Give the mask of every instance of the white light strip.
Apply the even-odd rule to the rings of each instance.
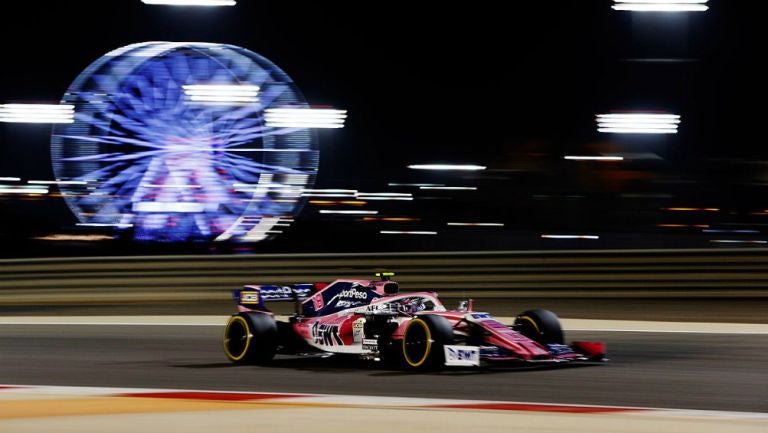
[[[0,177],[0,181],[20,181],[21,179],[17,177]]]
[[[0,186],[0,194],[48,194],[48,188],[31,188],[17,187],[13,188],[4,187]]]
[[[268,109],[264,111],[265,122],[267,127],[280,128],[343,128],[347,114],[347,110],[323,109],[299,108],[278,108],[276,109]]]
[[[253,148],[244,148],[228,147],[226,152],[311,152],[311,149],[275,149]]]
[[[319,213],[322,214],[339,214],[360,215],[373,215],[378,214],[378,211],[372,210],[320,210]]]
[[[30,180],[26,183],[31,184],[41,184],[45,185],[45,184],[68,185],[87,185],[87,181],[57,181],[37,180]]]
[[[412,197],[412,193],[392,193],[384,192],[380,193],[364,192],[358,192],[357,195],[360,196],[364,196],[393,197]]]
[[[381,230],[380,233],[383,234],[397,234],[418,235],[435,235],[438,233],[435,231],[397,231]]]
[[[677,133],[677,129],[653,128],[618,128],[612,127],[610,128],[598,128],[598,132],[605,133],[630,133],[653,134],[673,134]]]
[[[75,224],[78,226],[93,227],[107,227],[128,228],[133,227],[133,224],[125,223],[79,223]]]
[[[613,5],[612,9],[619,11],[653,12],[687,12],[706,11],[708,10],[708,6],[701,4],[691,4],[653,3],[623,3]]]
[[[596,117],[598,132],[611,133],[639,133],[654,134],[677,133],[678,127],[681,122],[681,116],[674,114],[638,113],[611,113],[609,114],[598,114]]]
[[[622,161],[624,158],[620,156],[580,156],[568,155],[562,158],[566,160],[581,161]]]
[[[703,4],[708,2],[708,0],[614,0],[614,3],[639,3],[662,4]]]
[[[470,171],[485,170],[487,166],[473,165],[444,164],[416,164],[412,165],[408,165],[408,169],[427,170],[453,170]]]
[[[237,105],[257,103],[259,87],[254,85],[183,85],[184,93],[189,97],[191,101],[206,104],[233,104]]]
[[[399,200],[412,201],[414,197],[394,197],[384,196],[386,197],[380,196],[362,196],[358,195],[356,198],[360,200]]]
[[[425,190],[477,190],[477,187],[459,187],[439,186],[421,186],[420,189]]]
[[[715,243],[738,243],[757,244],[764,244],[768,243],[768,241],[762,240],[729,240],[725,239],[723,240],[710,240],[710,242]]]
[[[444,186],[444,184],[438,184],[418,183],[388,183],[388,186],[412,186],[419,187],[440,186]]]
[[[2,104],[0,107],[0,122],[15,123],[74,123],[74,105],[46,104]]]
[[[448,222],[447,225],[450,226],[477,226],[498,227],[502,227],[505,225],[502,223],[468,223],[452,222]]]
[[[138,212],[176,213],[198,213],[203,212],[205,208],[203,203],[187,202],[138,202],[133,204],[133,211]]]
[[[557,235],[543,234],[542,233],[541,238],[552,239],[590,239],[592,240],[599,239],[599,236],[595,235]]]
[[[302,189],[301,192],[304,193],[328,193],[349,194],[357,194],[358,190],[340,189]]]
[[[199,185],[181,184],[140,184],[141,187],[148,188],[161,188],[178,189],[182,189],[186,188],[191,189],[198,189],[203,188]]]
[[[301,193],[300,196],[303,197],[315,197],[338,198],[356,198],[356,194],[340,194],[326,193],[328,194],[322,193]]]
[[[183,6],[232,6],[236,5],[236,0],[142,0],[143,4],[154,5],[160,5]]]

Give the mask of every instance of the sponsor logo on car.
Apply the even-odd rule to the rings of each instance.
[[[478,366],[480,361],[480,347],[475,346],[444,345],[445,361],[445,365],[450,366]]]
[[[337,296],[340,298],[347,298],[360,299],[364,300],[368,299],[368,293],[359,291],[355,289],[348,289],[346,290],[342,290]]]
[[[240,296],[240,304],[259,304],[259,291],[241,291]]]
[[[362,349],[365,351],[377,352],[378,350],[378,341],[375,339],[363,339],[362,342]]]
[[[360,343],[362,339],[364,326],[366,319],[364,318],[359,318],[353,322],[352,326],[353,342],[356,343]]]
[[[345,345],[339,335],[339,325],[335,324],[321,324],[318,322],[314,322],[311,328],[311,334],[314,344],[330,346],[337,345]]]

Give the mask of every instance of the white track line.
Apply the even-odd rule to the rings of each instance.
[[[633,332],[656,333],[736,334],[768,335],[768,324],[717,323],[689,322],[626,321],[617,320],[561,319],[565,331]],[[224,326],[229,316],[16,316],[0,317],[0,325],[74,325],[97,326]],[[499,321],[510,324],[514,321],[514,317],[496,317]],[[285,315],[276,318],[285,320]]]

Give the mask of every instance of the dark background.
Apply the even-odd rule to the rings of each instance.
[[[763,137],[767,68],[761,64],[767,32],[760,2],[711,1],[707,12],[673,14],[613,12],[610,1],[484,2],[457,5],[404,2],[284,2],[239,0],[236,7],[188,8],[143,5],[139,0],[104,1],[30,2],[3,6],[0,29],[4,57],[0,73],[0,102],[57,102],[75,77],[91,62],[117,47],[148,40],[220,42],[242,46],[267,57],[291,76],[311,103],[350,110],[345,129],[321,131],[321,163],[316,187],[415,193],[413,202],[371,202],[382,216],[419,218],[414,222],[362,222],[353,217],[320,217],[317,206],[307,205],[288,232],[270,241],[250,245],[140,244],[127,241],[92,243],[38,241],[32,238],[48,234],[73,232],[75,220],[61,199],[0,196],[0,253],[5,256],[185,252],[262,252],[419,250],[424,249],[475,250],[488,249],[760,246],[709,242],[716,239],[763,240],[768,174]],[[0,124],[0,176],[51,180],[49,125]],[[665,111],[682,115],[680,133],[670,136],[638,136],[597,134],[594,114],[623,110]],[[472,174],[426,173],[406,169],[409,163],[471,163],[489,166],[487,171]],[[478,186],[478,191],[427,192],[405,187],[388,187],[389,182],[432,182],[455,186]],[[562,155],[602,153],[632,155],[620,163],[576,163],[562,160]],[[540,239],[542,233],[595,234],[600,240],[553,241]],[[504,228],[446,227],[448,221],[503,222]],[[438,230],[438,236],[385,236],[378,230]],[[702,228],[721,230],[752,230],[758,233],[703,233]],[[666,211],[671,207],[715,208],[719,211]]]

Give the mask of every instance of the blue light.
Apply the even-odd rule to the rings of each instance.
[[[243,48],[230,45],[199,43],[146,42],[120,48],[98,59],[79,75],[60,102],[75,105],[75,123],[54,126],[51,144],[54,174],[58,180],[86,181],[85,185],[61,185],[67,203],[80,222],[132,226],[134,239],[167,241],[260,239],[271,237],[269,228],[282,218],[296,216],[305,202],[300,196],[301,189],[312,187],[318,167],[319,155],[316,134],[308,128],[273,128],[265,125],[263,110],[271,108],[308,107],[303,95],[287,75],[267,59]],[[224,95],[204,95],[204,102],[188,94],[190,88],[205,93],[223,89]],[[246,96],[236,94],[240,87]]]

